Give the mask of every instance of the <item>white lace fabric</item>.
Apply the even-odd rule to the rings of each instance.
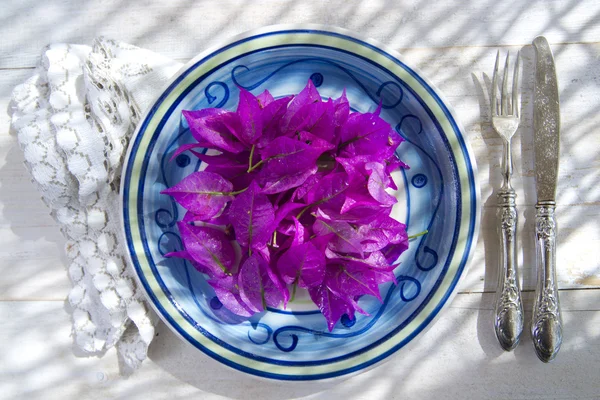
[[[154,326],[157,319],[147,303],[126,260],[124,244],[121,239],[119,200],[119,183],[123,159],[130,139],[142,113],[164,88],[181,64],[144,49],[99,37],[91,46],[60,44],[49,45],[43,52],[41,61],[33,76],[13,90],[11,128],[16,134],[34,183],[67,240],[68,274],[72,284],[68,299],[71,310],[74,345],[86,354],[102,356],[109,348],[116,347],[122,372],[127,374],[138,368],[146,357],[148,347],[154,336]]]

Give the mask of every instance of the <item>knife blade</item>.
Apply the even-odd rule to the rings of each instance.
[[[555,201],[559,159],[560,116],[558,87],[557,78],[553,55],[548,42],[546,38],[539,36],[533,42],[536,52],[536,62],[534,102],[534,145],[536,184],[538,201]]]
[[[534,39],[533,44],[536,56],[535,86],[534,93],[534,160],[537,193],[536,214],[536,256],[537,280],[531,332],[537,357],[545,363],[554,359],[559,351],[562,343],[562,322],[556,278],[556,238],[555,201],[559,162],[560,138],[560,114],[558,85],[554,58],[547,39],[541,36]]]

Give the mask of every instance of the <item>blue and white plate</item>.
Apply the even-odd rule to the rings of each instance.
[[[397,53],[379,44],[343,30],[312,26],[289,26],[259,30],[235,38],[226,44],[201,54],[183,68],[142,119],[131,142],[122,177],[122,205],[124,229],[131,261],[151,303],[166,323],[186,341],[212,357],[236,369],[264,377],[288,380],[306,380],[328,378],[359,371],[389,356],[417,337],[433,320],[453,294],[475,244],[479,218],[479,202],[474,160],[461,129],[448,105],[433,86]],[[165,253],[182,248],[175,222],[184,214],[170,197],[159,193],[202,166],[192,155],[184,153],[169,163],[171,155],[179,145],[193,140],[180,111],[211,107],[236,108],[240,86],[257,94],[267,89],[276,97],[299,93],[309,78],[324,97],[338,97],[345,87],[352,109],[362,112],[372,111],[382,102],[382,115],[406,141],[398,149],[399,156],[412,168],[397,173],[394,177],[399,187],[394,217],[406,223],[410,235],[426,230],[430,233],[412,240],[396,271],[398,285],[381,285],[383,304],[366,295],[358,302],[371,316],[358,315],[354,321],[344,316],[332,332],[328,332],[325,320],[316,307],[302,296],[285,310],[273,309],[246,319],[233,315],[221,305],[202,275],[184,260],[163,258]]]

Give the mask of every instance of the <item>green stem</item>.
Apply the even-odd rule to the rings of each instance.
[[[250,152],[249,160],[248,165],[248,169],[247,171],[248,173],[252,171],[252,164],[255,148],[257,146],[253,145]]]
[[[260,290],[261,298],[261,303],[264,310],[268,309],[267,308],[267,305],[265,297],[265,292],[263,284],[261,279],[259,275]]]
[[[293,302],[295,298],[297,285],[297,282],[295,281],[292,286],[292,292],[291,297],[289,301],[289,302]]]
[[[261,160],[246,171],[249,173],[251,172],[263,164],[264,160]]]
[[[297,215],[296,218],[297,219],[299,220],[301,216],[302,216],[304,212],[308,210],[312,205],[312,204],[305,206]]]
[[[343,189],[336,193],[332,195],[317,201],[306,206],[297,214],[296,219],[300,219],[300,218],[304,213],[305,212],[312,207],[313,207],[326,202],[332,199],[346,190],[347,190],[348,186],[347,186],[343,188]]]
[[[273,247],[278,247],[277,244],[277,231],[274,231],[273,234],[272,239],[272,243],[271,243]]]
[[[220,196],[218,195],[223,196],[236,195],[241,193],[247,190],[249,188],[247,187],[238,191],[230,192],[211,191],[203,192],[195,192],[198,194],[207,195]]]
[[[236,195],[242,193],[248,189],[248,187],[245,188],[237,191],[232,192],[228,192],[225,194],[230,195]]]
[[[412,235],[408,236],[408,239],[411,240],[424,235],[428,233],[428,230],[424,230],[426,231],[423,231],[419,233]]]

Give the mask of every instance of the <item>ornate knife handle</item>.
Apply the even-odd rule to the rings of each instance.
[[[520,290],[518,282],[516,246],[517,213],[515,203],[516,194],[512,187],[502,189],[498,194],[499,203],[498,208],[501,223],[500,228],[500,261],[501,271],[499,271],[498,294],[495,317],[495,330],[498,341],[504,350],[511,351],[518,345],[523,328],[524,322],[523,309]]]
[[[537,265],[538,275],[532,321],[531,332],[537,356],[544,362],[548,362],[554,359],[560,349],[562,342],[562,320],[560,311],[559,298],[556,282],[556,235],[555,202],[539,202],[536,206],[536,231]]]

